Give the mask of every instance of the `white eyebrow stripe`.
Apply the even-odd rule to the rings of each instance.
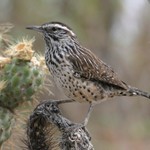
[[[54,26],[65,30],[71,33],[72,36],[76,36],[74,32],[65,26],[64,26],[60,24],[56,24],[58,23],[54,24],[47,24],[43,25],[46,27],[50,27]]]
[[[72,36],[75,36],[75,34],[69,29],[65,26],[63,26],[59,24],[55,24],[55,27],[61,28],[70,32]]]

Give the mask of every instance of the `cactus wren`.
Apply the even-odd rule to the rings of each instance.
[[[150,95],[149,94],[138,89],[130,86],[118,78],[117,74],[113,70],[113,69],[106,64],[89,50],[82,46],[79,42],[75,34],[71,28],[64,24],[59,22],[49,22],[51,23],[46,23],[40,26],[31,26],[26,28],[28,29],[35,30],[42,33],[44,37],[46,44],[45,58],[47,66],[52,75],[57,86],[61,88],[67,97],[76,101],[83,102],[90,102],[91,106],[88,114],[90,114],[93,103],[94,104],[115,96],[143,96],[150,99]]]

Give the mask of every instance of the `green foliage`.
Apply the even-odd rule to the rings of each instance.
[[[3,142],[7,140],[10,136],[11,135],[11,131],[14,120],[13,116],[10,111],[2,107],[0,107],[0,146],[1,146]]]
[[[16,59],[13,59],[11,63],[6,65],[3,70],[2,76],[2,80],[7,81],[7,85],[0,93],[0,97],[1,97],[0,101],[0,105],[7,108],[11,109],[11,110],[18,106],[21,103],[27,100],[31,100],[33,95],[37,90],[43,82],[43,77],[42,73],[39,69],[34,66],[28,61]]]

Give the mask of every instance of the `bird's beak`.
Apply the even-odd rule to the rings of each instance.
[[[43,32],[43,28],[40,26],[29,26],[25,28],[27,29],[34,30],[39,32]]]

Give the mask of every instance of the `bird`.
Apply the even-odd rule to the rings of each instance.
[[[53,21],[37,26],[38,25],[28,26],[27,29],[34,30],[39,32],[43,35],[46,47],[45,50],[45,61],[48,68],[58,88],[62,90],[68,98],[72,99],[79,102],[88,102],[90,105],[86,116],[83,124],[87,124],[89,118],[94,106],[99,103],[113,97],[118,96],[142,96],[150,99],[150,94],[139,89],[131,86],[126,83],[120,79],[115,71],[98,57],[90,50],[81,45],[77,37],[72,28],[64,23],[56,21]]]

